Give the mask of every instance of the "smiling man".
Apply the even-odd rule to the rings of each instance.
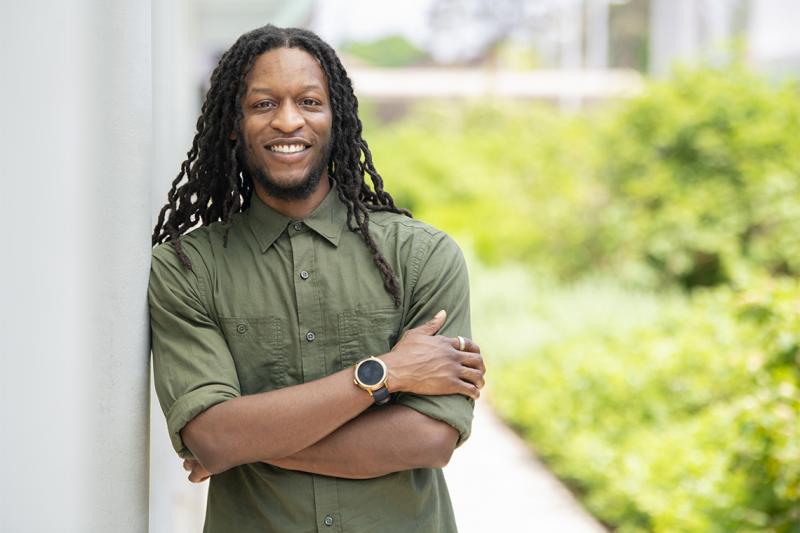
[[[444,233],[413,219],[385,192],[361,129],[351,83],[333,50],[310,31],[265,26],[242,36],[221,59],[214,72],[191,149],[161,211],[153,236],[154,247],[149,292],[155,385],[174,445],[195,483],[210,478],[205,532],[456,531],[442,468],[470,432],[473,404],[484,384],[485,369],[478,346],[470,340],[468,281],[463,258],[456,244]]]

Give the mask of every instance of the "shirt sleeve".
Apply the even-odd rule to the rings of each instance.
[[[453,239],[441,232],[433,237],[427,253],[419,262],[416,279],[410,298],[411,302],[404,324],[403,331],[419,326],[430,320],[439,311],[443,309],[447,312],[446,321],[439,334],[451,337],[461,336],[471,337],[468,270],[461,251]],[[399,393],[395,402],[411,408],[429,417],[449,424],[459,432],[458,447],[470,436],[473,415],[474,400],[460,394],[433,396],[426,396],[409,393]]]
[[[170,245],[162,245],[154,249],[148,291],[151,332],[151,343],[155,389],[165,417],[173,446],[181,457],[194,458],[183,442],[180,432],[187,423],[200,413],[216,404],[241,395],[239,381],[230,351],[217,323],[204,305],[203,282],[193,271],[185,268]],[[192,258],[193,269],[198,270],[200,260]]]

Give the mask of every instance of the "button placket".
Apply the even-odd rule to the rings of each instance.
[[[309,274],[314,271],[316,261],[315,252],[317,236],[315,232],[309,230],[303,222],[293,222],[290,227],[290,241],[292,249],[292,267],[298,277],[293,284],[295,299],[297,306],[297,321],[300,339],[299,354],[303,382],[321,378],[328,374],[324,351],[326,339],[324,330],[322,304],[320,300],[315,281]],[[296,231],[296,227],[300,227],[300,231]]]

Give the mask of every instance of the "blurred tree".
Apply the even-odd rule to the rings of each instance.
[[[366,42],[348,42],[339,47],[341,51],[376,67],[403,67],[418,64],[429,60],[430,56],[403,37],[398,35],[391,35],[374,41]]]

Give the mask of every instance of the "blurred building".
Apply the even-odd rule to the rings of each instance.
[[[723,62],[740,48],[753,67],[771,74],[800,74],[800,33],[795,29],[800,18],[800,3],[793,0],[650,0],[650,57],[648,71],[656,75],[665,75],[674,61],[703,59],[710,62]]]

